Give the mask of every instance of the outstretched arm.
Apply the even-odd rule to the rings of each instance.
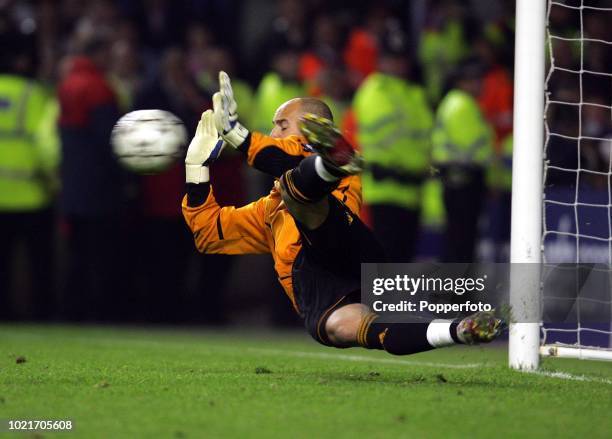
[[[196,246],[200,252],[232,254],[259,253],[265,253],[269,252],[265,236],[264,207],[262,200],[237,209],[233,207],[220,207],[216,201],[210,184],[208,167],[219,155],[224,146],[224,142],[219,138],[214,123],[212,110],[204,112],[196,130],[196,134],[188,149],[185,161],[186,171],[187,194],[184,198],[182,204],[183,215],[194,236]]]
[[[196,247],[201,253],[232,254],[256,254],[269,253],[269,247],[265,239],[264,208],[264,203],[263,199],[239,208],[231,207],[220,207],[216,201],[210,184],[206,183],[208,194],[205,201],[198,205],[193,205],[194,200],[194,188],[188,186],[187,194],[183,200],[182,207],[183,215],[189,228],[193,234]],[[196,197],[201,197],[201,193],[197,193]]]

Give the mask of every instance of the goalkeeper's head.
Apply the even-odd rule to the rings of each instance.
[[[310,113],[333,121],[333,115],[328,105],[320,99],[309,97],[301,97],[292,99],[282,104],[276,111],[273,120],[273,128],[269,136],[276,138],[282,138],[293,135],[302,135],[299,126],[299,121],[305,114]]]

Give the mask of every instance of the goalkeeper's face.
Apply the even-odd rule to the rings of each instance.
[[[270,137],[277,138],[284,138],[293,135],[301,135],[299,124],[300,117],[303,115],[302,106],[298,98],[286,102],[279,107],[276,112],[273,119],[273,128],[270,133]]]

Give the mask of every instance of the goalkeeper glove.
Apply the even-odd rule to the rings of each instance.
[[[247,129],[238,122],[237,104],[234,98],[233,91],[229,77],[223,70],[219,74],[220,91],[213,95],[213,104],[216,127],[222,138],[229,144],[236,148],[240,146],[245,140],[249,133]]]
[[[185,160],[186,172],[186,182],[196,184],[209,182],[209,165],[218,158],[221,152],[225,146],[225,142],[219,137],[215,125],[213,111],[208,110],[203,113],[197,127],[195,135],[188,148]]]

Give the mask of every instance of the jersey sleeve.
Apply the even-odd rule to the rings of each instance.
[[[189,206],[187,194],[182,200],[182,212],[188,226],[193,234],[196,247],[200,253],[239,255],[237,254],[261,254],[270,252],[265,235],[264,206],[265,198],[239,208],[232,206],[222,207],[216,202],[212,188],[203,204],[196,206]]]
[[[303,158],[311,154],[305,150],[306,140],[300,136],[290,136],[282,139],[278,139],[256,132],[252,132],[244,143],[239,149],[243,151],[246,155],[248,164],[257,169],[265,173],[273,176],[279,178],[284,172],[297,166]]]

